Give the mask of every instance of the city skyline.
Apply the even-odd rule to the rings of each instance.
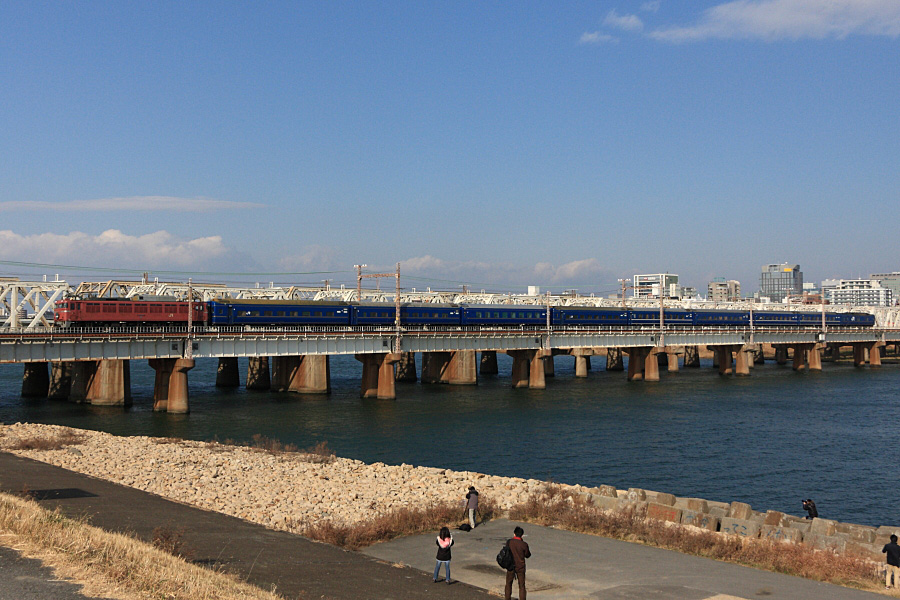
[[[366,262],[373,271],[392,270],[399,261],[411,287],[462,285],[609,292],[608,285],[640,273],[672,272],[699,290],[716,276],[741,281],[745,296],[758,289],[760,265],[798,263],[809,282],[900,270],[888,247],[899,215],[900,67],[895,60],[900,32],[900,4],[886,0],[822,2],[793,0],[681,3],[662,1],[505,6],[468,3],[445,7],[400,3],[378,6],[294,3],[217,7],[197,3],[46,5],[0,2],[0,122],[3,126],[0,202],[0,272],[53,273],[5,264],[13,262],[188,273],[303,273],[313,281],[352,274],[352,265]]]

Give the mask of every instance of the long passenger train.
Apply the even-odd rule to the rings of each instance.
[[[373,326],[394,325],[396,314],[394,304],[299,300],[291,301],[217,299],[205,302],[192,301],[190,319],[197,326],[273,326],[282,325]],[[58,326],[69,327],[107,325],[140,325],[187,324],[189,302],[174,301],[113,299],[65,299],[56,302],[54,321]],[[405,326],[546,326],[548,307],[533,305],[493,305],[405,303],[400,305],[400,323]],[[744,327],[758,327],[822,327],[822,312],[753,311],[667,308],[662,316],[665,326]],[[658,326],[660,321],[659,309],[570,306],[552,306],[550,310],[550,325],[561,327],[621,327]],[[832,328],[875,326],[875,318],[872,314],[852,312],[824,312],[825,326]]]

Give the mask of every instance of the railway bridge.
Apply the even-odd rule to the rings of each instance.
[[[71,330],[53,326],[53,304],[61,298],[76,296],[135,298],[144,295],[181,299],[244,298],[366,301],[473,304],[619,306],[621,301],[572,295],[550,296],[414,291],[391,293],[379,290],[334,288],[268,287],[245,288],[177,283],[111,281],[80,284],[76,289],[61,281],[26,282],[0,279],[0,363],[24,363],[22,396],[61,398],[94,404],[123,405],[130,404],[130,360],[147,360],[156,371],[153,401],[155,410],[182,413],[189,411],[188,374],[197,359],[218,358],[217,387],[240,386],[237,358],[248,358],[247,388],[325,394],[330,390],[329,355],[353,355],[362,363],[361,396],[384,399],[396,398],[395,381],[476,385],[479,374],[497,374],[497,352],[508,354],[512,359],[511,386],[544,389],[547,376],[554,374],[554,357],[565,355],[574,357],[576,377],[587,377],[592,357],[605,356],[607,370],[623,370],[630,381],[659,381],[661,364],[669,371],[698,366],[701,348],[712,352],[720,375],[748,375],[753,365],[763,359],[763,347],[781,364],[791,359],[795,370],[822,370],[822,356],[837,357],[843,348],[852,348],[854,365],[879,366],[884,347],[900,345],[900,309],[871,309],[877,319],[875,328],[719,327],[646,326],[633,328],[568,326],[472,327],[307,327],[108,327]],[[745,305],[703,303],[703,308],[747,310]],[[692,309],[697,301],[667,302],[668,307]],[[629,301],[629,307],[656,306],[655,302]],[[798,307],[768,305],[766,310],[794,310]],[[422,354],[421,373],[416,373],[415,353]]]
[[[785,363],[791,351],[794,370],[822,370],[822,356],[838,356],[842,348],[852,348],[854,365],[880,366],[884,346],[900,344],[899,329],[844,329],[832,331],[790,328],[636,328],[446,327],[442,328],[340,327],[263,327],[133,328],[113,327],[73,330],[33,327],[0,331],[0,363],[24,363],[22,396],[61,398],[94,404],[125,405],[130,403],[130,360],[147,360],[156,373],[153,400],[155,410],[182,413],[189,411],[188,374],[197,359],[218,359],[217,387],[240,386],[237,358],[248,358],[247,388],[304,393],[328,393],[330,389],[329,355],[354,355],[362,364],[361,397],[395,399],[397,381],[467,385],[477,384],[479,374],[497,374],[497,352],[508,354],[512,359],[511,386],[544,389],[547,376],[554,374],[554,356],[573,356],[576,377],[587,377],[592,356],[606,356],[607,370],[624,370],[629,381],[660,381],[660,364],[669,371],[698,366],[701,347],[712,351],[720,375],[749,375],[753,364],[763,360],[762,347],[773,347],[775,360]],[[421,373],[416,372],[415,353],[422,353]]]

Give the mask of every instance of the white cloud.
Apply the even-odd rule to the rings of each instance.
[[[591,44],[614,43],[618,43],[618,38],[598,31],[599,32],[589,32],[583,33],[579,41],[582,44]]]
[[[203,198],[183,198],[163,196],[135,196],[61,202],[43,201],[12,201],[0,202],[0,212],[25,210],[30,211],[44,210],[74,212],[111,211],[158,211],[181,212],[208,212],[223,210],[258,208],[265,205],[248,202],[236,202]]]
[[[403,283],[404,287],[419,287],[429,286],[435,289],[454,289],[465,282],[473,289],[483,288],[495,291],[512,288],[524,292],[527,285],[560,286],[590,286],[596,288],[601,282],[610,280],[612,274],[595,258],[577,260],[558,266],[548,262],[540,262],[532,266],[478,261],[448,261],[429,255],[402,260],[401,265],[401,282],[405,276],[413,278],[413,283]],[[416,277],[421,277],[425,282],[417,285]]]
[[[645,2],[641,5],[641,10],[648,12],[658,12],[661,5],[661,0],[652,0]]]
[[[279,260],[280,267],[289,272],[304,271],[328,271],[335,270],[336,267],[347,266],[338,264],[338,251],[334,248],[318,245],[312,245],[304,248],[301,254],[285,256]]]
[[[31,235],[21,235],[9,230],[0,231],[0,259],[58,264],[123,268],[149,268],[168,269],[189,267],[196,268],[229,253],[220,236],[203,237],[190,240],[179,240],[165,230],[138,236],[127,235],[118,230],[111,229],[94,236],[80,232],[65,234],[46,233]]]
[[[704,11],[698,22],[692,25],[663,28],[649,33],[650,37],[663,41],[674,42],[685,42],[709,39],[734,39],[793,40],[806,38],[819,39],[843,39],[850,35],[867,35],[897,37],[900,33],[900,0],[737,0],[718,5]]]
[[[603,22],[604,25],[627,31],[639,31],[643,29],[643,23],[640,18],[636,15],[631,14],[627,15],[619,15],[613,8],[606,16]]]

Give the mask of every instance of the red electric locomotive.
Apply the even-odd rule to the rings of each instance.
[[[188,324],[188,302],[171,300],[165,301],[154,301],[119,299],[65,299],[56,302],[55,313],[55,323],[63,327],[77,325],[83,326],[120,324],[129,325],[154,324]],[[192,323],[199,325],[205,324],[207,320],[207,303],[194,301],[193,307]]]

